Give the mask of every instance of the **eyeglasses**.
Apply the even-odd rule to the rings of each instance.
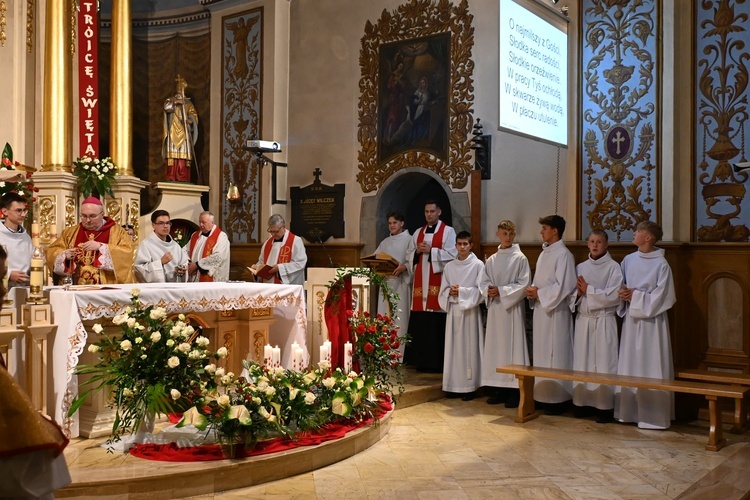
[[[18,209],[8,210],[8,211],[17,213],[18,214],[23,214],[28,212],[29,210],[26,208],[22,208],[24,209]]]
[[[282,226],[277,229],[273,230],[275,229],[268,228],[267,231],[268,233],[273,234],[277,234],[285,227],[283,226]]]
[[[94,215],[80,214],[80,218],[86,220],[92,220],[97,218],[103,215],[104,212],[100,212],[100,213]]]
[[[161,222],[156,222],[153,224],[160,226],[171,226],[173,222],[169,221],[159,221]]]

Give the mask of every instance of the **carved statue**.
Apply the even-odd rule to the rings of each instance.
[[[185,96],[186,81],[178,73],[176,95],[165,100],[164,107],[164,136],[162,154],[166,161],[166,180],[185,182],[190,182],[191,172],[191,164],[195,162],[197,168],[197,161],[194,148],[198,134],[198,118],[196,110],[190,99]]]

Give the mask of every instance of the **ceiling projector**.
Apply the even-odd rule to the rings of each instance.
[[[276,153],[281,152],[281,147],[279,142],[273,141],[267,141],[254,139],[247,141],[246,150],[256,153]]]

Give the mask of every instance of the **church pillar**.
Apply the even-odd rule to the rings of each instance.
[[[118,166],[119,175],[133,176],[132,155],[132,33],[130,0],[113,0],[112,5],[111,77],[110,136],[110,151],[114,164]]]
[[[43,144],[42,172],[62,171],[70,173],[70,166],[72,118],[71,57],[70,49],[71,37],[71,1],[48,0],[46,5],[44,79]]]

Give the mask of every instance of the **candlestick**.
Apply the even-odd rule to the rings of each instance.
[[[344,372],[349,373],[352,369],[352,345],[349,341],[344,344]]]

